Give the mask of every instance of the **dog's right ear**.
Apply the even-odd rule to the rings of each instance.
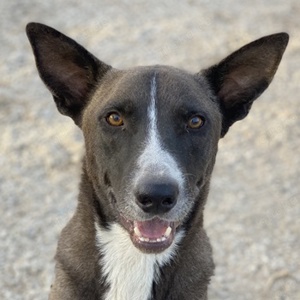
[[[219,101],[221,110],[223,115],[223,120],[221,138],[225,135],[229,128],[233,123],[246,117],[254,100],[256,100],[264,91],[268,87],[274,76],[282,57],[288,43],[289,37],[287,33],[279,33],[263,37],[239,49],[227,57],[218,64],[211,67],[202,72],[208,80]]]
[[[59,112],[72,118],[77,125],[81,126],[81,117],[83,110],[87,103],[90,95],[93,91],[96,84],[106,73],[111,67],[100,61],[80,45],[73,40],[52,28],[42,24],[36,23],[29,23],[26,28],[27,35],[31,44],[35,58],[38,71],[41,78],[52,94],[56,103]]]

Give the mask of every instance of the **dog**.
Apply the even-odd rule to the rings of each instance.
[[[233,123],[246,117],[253,103],[269,85],[277,69],[288,42],[288,33],[279,33],[263,37],[239,49],[218,63],[195,74],[173,67],[161,65],[138,67],[126,70],[119,70],[99,60],[75,41],[54,29],[40,23],[29,23],[25,29],[32,47],[40,77],[52,94],[59,112],[72,118],[83,131],[86,152],[84,157],[78,201],[76,212],[61,233],[57,247],[55,279],[50,292],[50,300],[192,300],[207,299],[207,289],[214,270],[211,247],[203,226],[203,212],[209,190],[210,180],[216,157],[219,139],[223,138]]]

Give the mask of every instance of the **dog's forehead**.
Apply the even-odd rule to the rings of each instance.
[[[188,107],[203,110],[213,110],[216,105],[217,104],[211,100],[214,98],[208,85],[204,77],[197,75],[191,74],[183,70],[177,69],[176,68],[160,66],[157,73],[155,83],[156,81],[156,99],[158,106],[160,106],[162,110],[167,107],[173,106],[175,108]]]
[[[154,90],[157,109],[162,110],[166,107],[172,107],[173,109],[180,108],[184,105],[189,106],[197,105],[204,110],[210,110],[217,105],[211,101],[212,97],[210,89],[204,78],[189,73],[173,67],[157,65],[158,66],[138,67],[124,71],[113,69],[104,79],[96,90],[91,105],[90,109],[96,112],[108,106],[119,105],[132,105],[141,108],[148,108]]]

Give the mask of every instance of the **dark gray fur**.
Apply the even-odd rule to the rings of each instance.
[[[71,117],[83,131],[86,147],[76,212],[62,232],[59,240],[56,257],[56,277],[50,295],[50,300],[102,299],[108,287],[99,265],[101,258],[95,242],[95,220],[104,229],[112,222],[119,222],[119,210],[130,218],[147,218],[134,203],[125,203],[124,194],[128,192],[131,173],[135,166],[141,144],[145,138],[147,127],[145,123],[150,94],[149,89],[151,79],[155,74],[157,81],[158,127],[165,148],[172,153],[185,173],[190,204],[184,212],[171,211],[186,233],[172,262],[161,269],[161,275],[158,283],[153,283],[152,300],[191,300],[207,299],[207,288],[214,269],[211,247],[203,227],[203,212],[208,193],[210,179],[217,151],[218,140],[224,136],[232,124],[246,116],[253,102],[269,85],[276,71],[288,41],[288,35],[284,33],[275,34],[260,39],[249,44],[230,55],[218,64],[196,74],[192,74],[172,67],[164,66],[140,67],[127,70],[117,70],[100,61],[74,41],[53,29],[42,24],[30,23],[27,27],[27,34],[32,46],[40,76],[53,95],[58,109],[61,113]],[[112,110],[120,110],[127,121],[126,130],[109,126],[105,122],[105,116]],[[185,124],[188,116],[200,112],[206,122],[201,130],[191,131],[187,130]]]

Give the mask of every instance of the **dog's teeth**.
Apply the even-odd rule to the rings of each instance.
[[[134,232],[135,234],[141,242],[156,243],[163,242],[167,240],[167,239],[170,235],[172,231],[172,228],[169,226],[166,230],[163,236],[162,236],[158,238],[153,239],[146,237],[142,236],[141,232],[139,231],[138,227],[134,227]]]
[[[166,230],[165,234],[164,235],[165,237],[169,237],[172,231],[172,228],[169,226]]]
[[[134,227],[134,233],[139,237],[143,236],[142,235],[138,228],[139,227]]]
[[[162,242],[167,240],[167,237],[163,236],[161,238],[151,239],[150,239],[146,237],[141,236],[140,235],[139,240],[143,242],[155,243]]]

